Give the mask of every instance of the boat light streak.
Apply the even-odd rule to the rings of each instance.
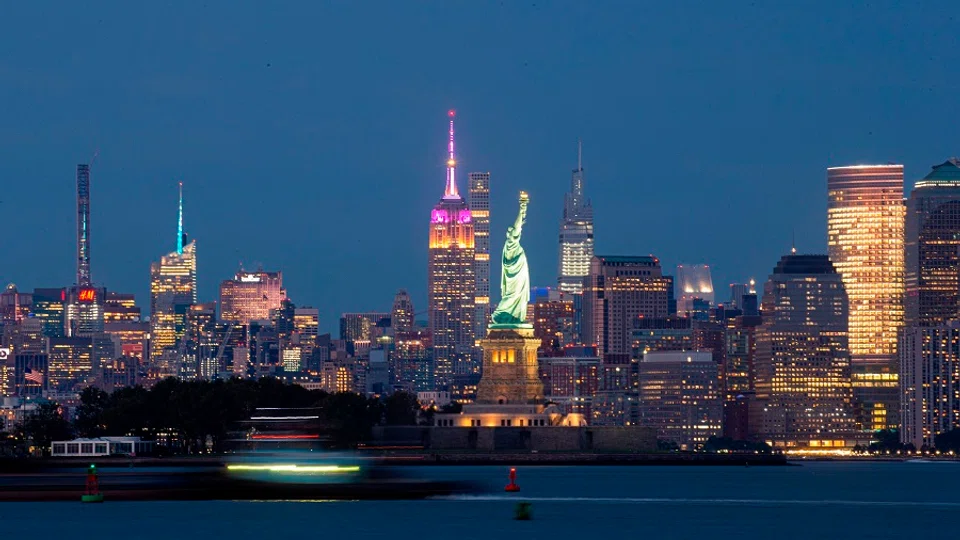
[[[283,435],[259,434],[255,434],[250,437],[254,439],[287,440],[317,439],[319,438],[319,435],[310,435],[306,434],[292,435]]]
[[[302,466],[294,464],[272,464],[270,465],[228,465],[227,469],[231,471],[256,471],[279,472],[308,473],[338,473],[359,472],[360,466],[339,466],[335,465],[313,466]]]

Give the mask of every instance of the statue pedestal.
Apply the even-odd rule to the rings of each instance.
[[[544,400],[543,386],[538,373],[537,350],[541,341],[534,337],[532,325],[527,324],[515,325],[502,325],[494,324],[489,326],[488,337],[479,341],[483,354],[483,370],[477,393],[477,403],[498,405],[541,404]]]

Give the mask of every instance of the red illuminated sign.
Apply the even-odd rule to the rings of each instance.
[[[95,289],[81,289],[78,293],[78,300],[85,302],[91,302],[95,301]]]

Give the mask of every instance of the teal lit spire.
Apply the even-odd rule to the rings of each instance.
[[[182,255],[183,251],[183,204],[182,181],[179,184],[179,193],[178,216],[177,252],[178,255]]]

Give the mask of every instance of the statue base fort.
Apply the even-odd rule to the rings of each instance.
[[[479,341],[483,352],[483,372],[478,386],[476,403],[464,405],[461,414],[435,414],[435,425],[439,427],[472,427],[522,428],[560,426],[586,426],[586,421],[580,414],[564,415],[554,406],[546,407],[542,382],[539,377],[537,351],[541,341],[533,336],[533,328],[529,324],[512,325],[489,325],[488,337]]]
[[[532,325],[491,325],[486,338],[480,341],[483,357],[482,377],[477,387],[477,404],[500,405],[542,404],[544,400],[543,385],[539,377],[538,369],[537,350],[540,345],[540,340],[534,337]]]

